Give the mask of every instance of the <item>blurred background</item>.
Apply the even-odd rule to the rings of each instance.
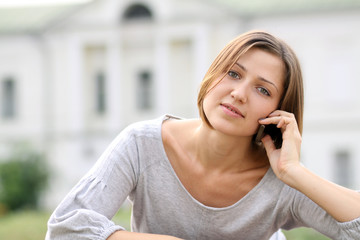
[[[302,65],[305,84],[305,110],[302,153],[302,162],[312,171],[325,178],[347,187],[360,189],[360,140],[360,96],[357,91],[360,87],[360,0],[254,0],[250,1],[234,0],[107,0],[15,1],[0,1],[0,239],[43,239],[48,216],[69,191],[91,167],[112,140],[124,127],[133,122],[153,118],[168,113],[186,118],[198,117],[196,100],[200,82],[217,53],[234,37],[246,31],[256,29],[268,31],[286,41],[296,52]],[[289,239],[327,239],[315,234],[302,231],[287,233]],[[124,217],[127,225],[128,210],[125,206],[118,214],[120,223]],[[30,232],[34,228],[39,230],[31,235],[24,227],[30,222],[37,225],[28,228]],[[12,229],[15,224],[25,235],[6,235],[20,232]]]

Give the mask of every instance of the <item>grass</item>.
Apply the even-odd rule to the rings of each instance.
[[[288,231],[283,231],[287,239],[288,240],[331,240],[331,239],[309,228],[298,228]]]
[[[21,211],[13,212],[0,216],[0,240],[36,240],[45,239],[47,228],[47,222],[50,216],[49,212],[30,210]],[[113,219],[114,222],[120,225],[125,227],[126,229],[130,229],[130,208],[125,208],[120,210]]]
[[[9,240],[7,239],[16,240],[35,240],[44,239],[46,232],[47,228],[46,223],[50,216],[50,213],[41,211],[27,210],[23,211],[15,212],[0,216],[0,239]],[[284,231],[284,232],[288,240],[326,240],[330,239],[310,229],[304,228],[300,228],[289,231]],[[128,230],[130,230],[130,208],[122,208],[116,215],[113,219],[114,222],[125,227]]]
[[[124,207],[123,209],[122,207],[114,217],[112,220],[117,224],[123,227],[127,230],[130,231],[130,219],[131,211],[130,207]]]
[[[49,213],[47,212],[34,211],[30,210],[25,210],[27,211],[22,211],[10,213],[0,217],[0,239],[9,240],[35,240],[44,239],[45,237],[47,227],[46,223],[49,217]]]

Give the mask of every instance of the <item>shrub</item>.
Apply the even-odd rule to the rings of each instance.
[[[42,190],[46,187],[48,178],[48,171],[43,157],[39,154],[32,151],[27,151],[15,154],[8,159],[6,159],[0,163],[0,205],[4,205],[6,209],[13,210],[24,208],[36,208],[38,205],[39,196]]]

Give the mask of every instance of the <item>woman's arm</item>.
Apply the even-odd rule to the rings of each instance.
[[[338,185],[324,179],[316,175],[304,167],[300,165],[299,166],[288,169],[282,180],[287,184],[292,187],[303,193],[322,208],[335,219],[340,222],[347,222],[360,217],[360,194],[357,192]]]
[[[138,239],[145,240],[180,240],[180,238],[173,237],[171,236],[154,234],[138,233],[134,232],[122,231],[117,231],[113,233],[107,240],[140,240]]]
[[[293,114],[277,110],[271,114],[265,119],[259,121],[260,124],[277,124],[277,127],[280,128],[283,134],[283,143],[281,149],[276,149],[270,137],[266,135],[262,140],[264,145],[271,165],[274,172],[280,180],[301,192],[321,207],[336,220],[340,222],[345,222],[353,220],[360,217],[360,193],[340,186],[326,180],[314,174],[300,164],[300,156],[301,136],[298,130],[297,124]]]
[[[65,239],[105,239],[115,231],[123,228],[114,224],[111,220],[136,184],[137,173],[133,169],[138,169],[137,162],[137,152],[134,138],[127,128],[115,139],[92,168],[69,193],[57,207],[51,216],[48,222],[48,226],[47,239],[54,239],[58,240]]]

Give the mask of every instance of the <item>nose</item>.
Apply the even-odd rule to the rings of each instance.
[[[248,100],[248,95],[249,91],[248,87],[245,82],[243,82],[239,84],[231,91],[231,97],[235,99],[237,101],[241,101],[239,102],[246,103]]]

